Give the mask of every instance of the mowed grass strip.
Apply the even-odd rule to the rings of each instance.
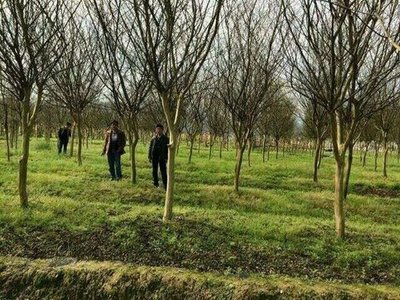
[[[344,241],[336,241],[334,232],[333,197],[334,160],[328,155],[323,158],[318,185],[312,182],[312,153],[287,153],[277,159],[272,155],[269,161],[262,163],[261,153],[256,149],[252,154],[250,167],[244,161],[240,193],[233,193],[234,150],[224,151],[221,160],[217,153],[208,161],[208,150],[194,151],[192,164],[187,164],[187,147],[182,143],[177,162],[174,220],[168,224],[161,223],[164,197],[163,190],[152,187],[150,166],[147,161],[147,146],[140,142],[137,155],[139,184],[133,186],[129,181],[128,153],[123,158],[124,181],[109,182],[106,158],[100,156],[101,141],[90,142],[89,149],[84,149],[83,166],[78,167],[74,158],[57,154],[54,139],[47,145],[43,139],[33,139],[29,169],[29,191],[30,207],[26,210],[20,209],[17,195],[18,151],[13,153],[12,160],[9,164],[3,155],[0,159],[0,254],[35,258],[50,258],[56,256],[72,256],[80,259],[115,260],[154,266],[169,266],[243,277],[275,274],[305,279],[334,280],[351,284],[400,284],[400,200],[398,196],[400,177],[400,166],[394,156],[390,157],[388,179],[373,170],[372,156],[368,157],[367,168],[362,168],[358,160],[354,160],[349,197],[346,201],[347,237]],[[4,150],[4,141],[0,140],[0,147]]]

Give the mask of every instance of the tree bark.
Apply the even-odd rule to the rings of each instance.
[[[176,150],[176,156],[178,156],[180,147],[181,139],[181,133],[178,137],[177,145]]]
[[[248,156],[247,158],[248,162],[248,166],[251,167],[251,159],[252,145],[252,141],[253,143],[252,139],[249,139],[248,144],[248,152],[247,156]]]
[[[190,149],[189,154],[188,163],[191,163],[192,159],[192,156],[194,145],[195,136],[191,137],[190,138]],[[200,142],[199,145],[200,147]]]
[[[349,187],[349,182],[351,171],[353,160],[353,156],[354,144],[352,141],[349,145],[348,151],[348,155],[347,160],[345,177],[344,182],[345,182],[344,193],[344,199],[348,199],[347,198]]]
[[[78,138],[78,145],[77,156],[78,166],[81,166],[82,164],[82,141],[83,137],[82,132],[82,123],[81,116],[82,115],[78,114],[76,122]]]
[[[378,146],[375,142],[375,150],[374,165],[374,170],[377,171],[377,165],[379,150],[379,144]]]
[[[277,139],[275,139],[275,143],[276,153],[276,159],[278,159],[279,145],[279,140]]]
[[[138,129],[130,129],[131,132],[128,133],[129,144],[130,154],[131,177],[131,183],[136,185],[137,181],[137,177],[136,158],[136,148],[139,141],[139,134],[137,130]]]
[[[213,139],[213,137],[211,133],[210,132],[209,143],[209,152],[208,159],[211,160],[212,152],[213,142],[214,144]]]
[[[175,163],[176,148],[177,138],[177,133],[169,126],[170,140],[170,144],[168,150],[167,176],[168,180],[167,181],[167,187],[166,194],[164,211],[163,220],[165,222],[170,221],[172,218],[173,199],[173,195],[175,179],[174,175],[175,175],[174,171]]]
[[[7,157],[7,161],[10,162],[10,155],[11,157],[10,150],[9,132],[8,111],[8,107],[4,100],[3,107],[4,105],[4,126],[5,132]]]
[[[223,143],[224,139],[222,135],[220,138],[220,145],[219,154],[219,158],[222,159],[222,155]]]
[[[388,145],[388,141],[387,134],[384,134],[384,152],[383,169],[383,175],[386,179],[387,175],[387,161],[389,149]]]
[[[335,195],[334,210],[335,214],[336,232],[336,236],[341,239],[345,237],[345,226],[344,203],[344,157],[336,158],[335,188]]]
[[[366,143],[365,146],[365,150],[363,154],[362,162],[362,166],[365,167],[366,165],[366,157],[368,152],[369,144],[370,143]]]
[[[245,149],[245,147],[246,143],[242,143],[245,145],[242,145],[238,144],[237,146],[236,159],[235,170],[234,187],[234,191],[237,192],[239,191],[240,176],[241,168],[243,160],[243,156]]]
[[[43,89],[39,87],[37,94],[37,100],[33,108],[32,114],[30,113],[31,95],[31,90],[29,89],[25,90],[24,101],[22,112],[22,120],[23,140],[23,144],[22,155],[19,162],[19,189],[20,203],[22,208],[28,207],[27,179],[27,175],[29,155],[30,136],[31,136],[33,125],[36,118],[37,110],[41,103],[43,93]]]
[[[74,122],[73,126],[72,124],[71,134],[70,151],[70,157],[73,157],[74,153],[74,148],[75,138],[75,134],[76,122]]]
[[[201,142],[202,142],[201,138],[201,134],[199,134],[198,143],[198,154],[200,154],[201,146]]]
[[[19,162],[19,191],[20,201],[21,207],[25,208],[28,207],[27,181],[27,169],[29,154],[30,137],[30,133],[31,129],[30,130],[29,126],[26,121],[24,121],[23,128],[23,136],[22,155]]]
[[[263,163],[265,163],[265,159],[266,145],[266,135],[263,135],[263,140],[262,144],[263,142],[262,155],[262,159]]]
[[[313,182],[317,183],[318,181],[318,166],[320,158],[321,145],[321,141],[318,139],[317,138],[316,145],[316,149],[314,159],[313,177]]]
[[[320,153],[318,161],[318,168],[319,170],[321,166],[324,153],[324,142],[322,141],[321,140]]]

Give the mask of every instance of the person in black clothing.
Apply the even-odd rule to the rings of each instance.
[[[167,184],[167,179],[166,164],[168,157],[168,149],[169,139],[163,132],[163,127],[161,124],[157,124],[155,130],[155,135],[152,139],[150,145],[148,155],[149,162],[153,163],[152,164],[152,168],[153,182],[154,186],[159,187],[158,176],[158,165],[160,168],[161,174],[164,187],[166,190]]]
[[[118,128],[118,121],[114,120],[111,124],[110,129],[106,133],[102,155],[107,154],[110,176],[111,174],[111,180],[117,180],[117,181],[122,179],[121,160],[121,155],[125,154],[124,148],[126,144],[126,137],[123,131]]]
[[[65,127],[59,129],[58,134],[58,153],[60,154],[63,148],[64,155],[65,154],[67,150],[67,146],[69,141],[69,137],[71,137],[71,123],[67,122],[66,126],[63,126]]]

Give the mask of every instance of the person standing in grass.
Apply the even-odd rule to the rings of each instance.
[[[106,133],[105,141],[102,154],[103,155],[107,154],[110,176],[111,174],[111,180],[119,180],[122,178],[121,161],[121,155],[125,153],[124,148],[126,144],[126,138],[124,132],[118,128],[118,121],[114,120],[111,124],[110,129]]]
[[[168,150],[169,138],[164,134],[163,129],[164,129],[161,124],[157,124],[155,128],[155,136],[151,139],[148,155],[149,162],[152,162],[152,167],[153,183],[155,187],[159,187],[158,170],[158,166],[159,166],[161,173],[164,189],[166,189],[167,185],[167,178],[166,165],[168,157]]]
[[[58,154],[60,154],[63,149],[63,153],[65,154],[67,150],[67,146],[69,141],[69,137],[71,137],[71,128],[72,124],[68,122],[67,122],[65,126],[59,129],[58,134]]]

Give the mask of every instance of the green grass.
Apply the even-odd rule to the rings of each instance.
[[[138,169],[138,185],[132,185],[129,181],[128,153],[122,159],[124,180],[117,182],[108,181],[106,158],[100,156],[102,141],[94,141],[83,152],[83,166],[78,167],[75,158],[56,154],[56,141],[52,140],[49,144],[33,138],[29,163],[29,208],[24,210],[19,207],[17,181],[19,153],[14,151],[11,163],[7,162],[4,154],[0,159],[0,255],[15,255],[36,258],[49,258],[55,256],[74,256],[80,259],[117,260],[161,267],[176,267],[242,277],[275,274],[294,278],[344,282],[350,284],[373,284],[400,285],[400,166],[394,156],[389,159],[388,178],[384,178],[380,171],[374,172],[372,155],[368,158],[367,167],[362,168],[357,155],[355,156],[349,196],[346,201],[347,237],[343,242],[335,239],[333,211],[333,195],[334,159],[328,155],[323,160],[317,185],[312,182],[312,153],[288,153],[276,160],[274,156],[263,165],[260,151],[252,154],[252,167],[243,162],[240,193],[233,193],[234,150],[224,151],[222,160],[217,155],[208,161],[208,149],[202,148],[200,152],[194,151],[192,163],[187,163],[188,150],[183,142],[177,159],[174,219],[170,224],[162,224],[164,192],[152,187],[150,166],[147,161],[147,145],[139,144],[137,157]],[[0,150],[5,148],[4,141],[0,139]]]

